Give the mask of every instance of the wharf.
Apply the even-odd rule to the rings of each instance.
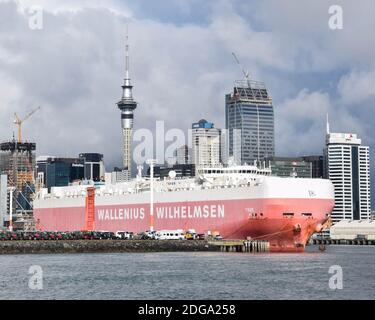
[[[328,239],[316,239],[310,240],[310,244],[317,245],[375,245],[375,240],[360,239],[352,240],[337,240],[326,238]]]
[[[253,253],[262,253],[269,252],[270,250],[270,246],[269,242],[265,241],[253,240],[224,240],[222,241],[215,241],[209,242],[209,245],[219,247],[221,252],[232,252]]]
[[[136,253],[159,252],[231,252],[258,253],[269,252],[269,243],[265,241],[246,241],[242,240],[210,241],[184,241],[178,240],[174,241],[140,240],[66,240],[50,241],[4,241],[0,242],[0,255],[15,254],[66,254],[89,253]]]
[[[219,251],[218,247],[208,243],[207,241],[167,241],[145,240],[68,240],[70,241],[61,240],[59,241],[6,241],[0,242],[0,255],[11,254],[53,254],[98,253],[135,253],[158,252],[208,252]]]

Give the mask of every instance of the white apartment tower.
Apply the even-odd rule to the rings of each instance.
[[[327,137],[325,153],[325,164],[326,176],[333,182],[335,189],[335,207],[332,214],[332,219],[334,223],[342,220],[363,220],[370,219],[371,215],[370,171],[369,146],[362,146],[362,141],[358,138],[356,134],[334,133],[329,133],[329,124],[327,124]]]
[[[203,167],[213,167],[221,165],[221,130],[214,128],[214,124],[210,123],[205,120],[202,120],[197,123],[193,124],[192,131],[192,163],[196,166],[196,170]]]

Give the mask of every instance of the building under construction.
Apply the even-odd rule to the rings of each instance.
[[[15,229],[28,229],[32,228],[32,200],[34,192],[34,179],[35,157],[36,144],[25,142],[20,143],[14,140],[13,141],[0,144],[0,174],[7,175],[7,185],[9,190],[14,190],[8,194],[12,194],[12,202],[9,198],[8,205],[8,214],[12,209],[12,213]],[[11,209],[9,203],[13,203],[12,208]]]

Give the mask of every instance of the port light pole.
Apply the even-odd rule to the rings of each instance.
[[[157,162],[155,159],[150,159],[152,160],[148,160],[147,163],[150,167],[150,231],[154,231],[154,166],[155,166]]]

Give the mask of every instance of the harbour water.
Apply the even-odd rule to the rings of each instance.
[[[320,252],[316,246],[310,246],[305,254],[255,254],[233,253],[167,253],[127,254],[84,254],[62,255],[13,255],[0,256],[0,299],[126,299],[189,299],[317,299],[375,299],[375,246],[328,246],[326,252]],[[43,290],[33,290],[29,288],[29,281],[32,276],[28,274],[30,266],[40,266],[43,273]],[[329,268],[336,265],[343,269],[343,290],[332,290],[329,286],[330,273]]]

